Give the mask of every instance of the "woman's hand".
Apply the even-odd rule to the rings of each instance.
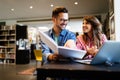
[[[87,53],[90,55],[94,56],[98,51],[97,46],[94,46],[90,48],[87,46]]]

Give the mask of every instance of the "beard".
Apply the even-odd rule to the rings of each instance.
[[[66,28],[66,25],[58,25],[58,27],[57,25],[58,29],[62,31],[62,30]]]

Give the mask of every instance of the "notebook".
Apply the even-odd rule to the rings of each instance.
[[[39,31],[41,39],[49,48],[55,52],[57,52],[61,55],[68,58],[68,57],[71,58],[76,58],[81,59],[85,56],[86,52],[87,51],[83,50],[69,48],[62,46],[58,46],[53,39],[48,36],[48,35],[43,32]]]
[[[113,41],[109,40],[105,42],[100,49],[96,55],[95,55],[93,59],[89,60],[75,60],[73,61],[78,62],[86,64],[104,64],[111,65],[115,63],[120,63],[120,47],[119,49],[120,45],[120,42],[118,41]]]

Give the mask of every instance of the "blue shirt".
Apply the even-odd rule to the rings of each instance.
[[[64,44],[65,44],[67,40],[71,39],[75,41],[76,41],[76,37],[74,33],[68,30],[64,29],[63,29],[58,37],[58,46],[64,46]],[[42,42],[42,47],[43,59],[46,60],[47,60],[47,56],[48,57],[50,53],[54,53],[48,46],[43,43]],[[48,30],[50,31],[44,32],[55,41],[55,38],[54,33],[52,29]]]

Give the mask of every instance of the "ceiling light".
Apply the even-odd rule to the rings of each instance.
[[[76,5],[78,5],[78,2],[73,3]]]
[[[55,5],[52,4],[49,6],[53,7]]]
[[[32,6],[28,7],[31,9],[34,7]]]
[[[11,9],[11,11],[14,11],[14,9]]]

